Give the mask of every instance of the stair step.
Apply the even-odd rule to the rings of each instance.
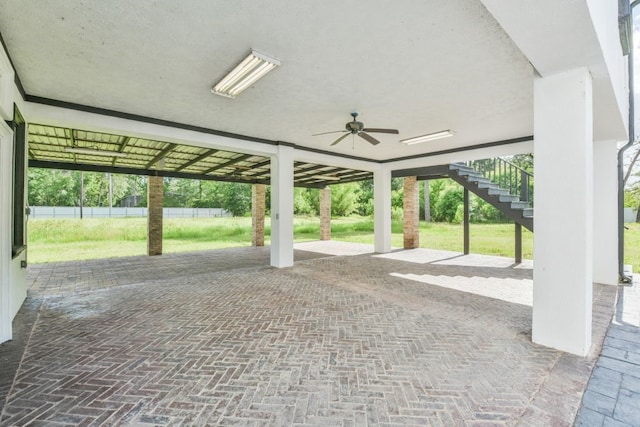
[[[529,207],[530,206],[528,202],[524,201],[515,201],[511,203],[511,208],[514,209],[528,209]]]
[[[496,186],[495,186],[487,188],[487,190],[488,194],[494,196],[506,195],[510,195],[508,191],[509,190],[506,190]]]
[[[532,208],[527,208],[523,210],[523,217],[528,218],[533,218],[534,213],[534,209]]]
[[[478,188],[483,189],[501,189],[501,187],[497,184],[487,179],[486,181],[478,182]]]
[[[460,175],[469,175],[467,174],[477,175],[481,176],[481,174],[472,167],[459,163],[449,164],[449,169],[453,171],[455,171]]]
[[[449,165],[450,166],[450,170],[454,170],[461,171],[459,170],[466,171],[474,171],[474,169],[473,168],[462,163],[454,163]]]
[[[501,202],[515,202],[519,200],[520,199],[516,196],[511,195],[507,194],[508,195],[498,195],[500,203]]]
[[[487,184],[492,182],[489,179],[479,175],[468,175],[467,177],[467,181],[470,182],[475,182],[479,184],[487,183]]]
[[[456,170],[456,171],[459,176],[476,177],[482,178],[483,177],[482,174],[474,170]]]

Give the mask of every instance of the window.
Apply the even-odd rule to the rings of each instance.
[[[14,107],[14,118],[11,124],[14,134],[13,160],[14,165],[13,176],[13,204],[12,227],[12,255],[14,258],[26,249],[25,230],[25,190],[26,168],[26,125],[24,120],[17,107]]]

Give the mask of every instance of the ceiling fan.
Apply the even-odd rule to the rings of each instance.
[[[332,146],[338,144],[350,134],[353,135],[357,135],[364,139],[373,145],[378,145],[380,141],[368,134],[371,133],[378,133],[397,134],[400,132],[396,129],[369,128],[365,128],[363,123],[356,120],[358,113],[353,111],[351,114],[353,120],[346,123],[345,128],[346,130],[326,132],[312,135],[313,136],[335,133],[345,133],[345,135],[341,136],[330,145]]]

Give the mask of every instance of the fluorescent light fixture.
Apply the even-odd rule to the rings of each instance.
[[[119,157],[127,157],[128,154],[114,151],[106,151],[102,150],[85,148],[71,147],[66,147],[65,150],[67,152],[79,154],[94,155],[98,156]]]
[[[434,140],[453,136],[454,132],[450,130],[445,130],[438,132],[434,133],[415,137],[407,139],[400,140],[400,142],[407,145],[411,145],[420,143]]]
[[[218,83],[211,89],[212,93],[230,98],[234,98],[274,68],[280,65],[280,61],[259,52],[252,50],[250,54]]]
[[[340,178],[335,176],[319,175],[314,175],[316,176],[312,176],[312,178],[317,179],[327,180],[332,181],[339,181],[340,179]]]

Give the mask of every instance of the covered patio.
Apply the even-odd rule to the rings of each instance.
[[[6,371],[1,378],[8,397],[0,423],[4,425],[232,425],[465,425],[488,423],[495,425],[571,425],[610,320],[615,298],[615,287],[594,285],[594,349],[585,359],[531,343],[531,265],[514,266],[511,259],[420,249],[373,255],[370,246],[329,241],[296,244],[294,267],[279,269],[269,267],[269,249],[257,247],[182,254],[35,265],[28,269],[29,298],[17,318],[20,333],[15,342],[14,378]],[[455,284],[467,283],[486,295],[454,289],[437,278],[456,278]]]
[[[385,2],[198,1],[115,2],[0,0],[0,331],[1,355],[16,362],[2,364],[8,396],[2,424],[277,424],[570,424],[601,346],[616,294],[629,296],[618,283],[630,281],[623,264],[621,161],[624,149],[636,141],[633,110],[633,2],[472,0]],[[26,178],[28,165],[43,167],[42,162],[73,163],[89,170],[118,167],[149,174],[148,255],[161,255],[162,203],[163,176],[196,175],[255,184],[254,205],[264,212],[264,185],[270,184],[271,246],[214,252],[28,267]],[[405,249],[418,248],[417,176],[408,173],[431,167],[523,153],[534,154],[535,208],[520,208],[535,232],[534,265],[514,268],[509,261],[416,249],[392,251],[392,176],[405,176]],[[338,249],[294,246],[294,186],[318,186],[367,178],[373,180],[374,247],[347,257]],[[636,338],[639,322],[636,309],[601,354],[605,361],[584,397],[585,417],[638,424],[638,413],[617,408],[640,390]],[[456,165],[456,175],[479,188],[483,177]],[[494,187],[495,195],[511,205],[529,201]]]

